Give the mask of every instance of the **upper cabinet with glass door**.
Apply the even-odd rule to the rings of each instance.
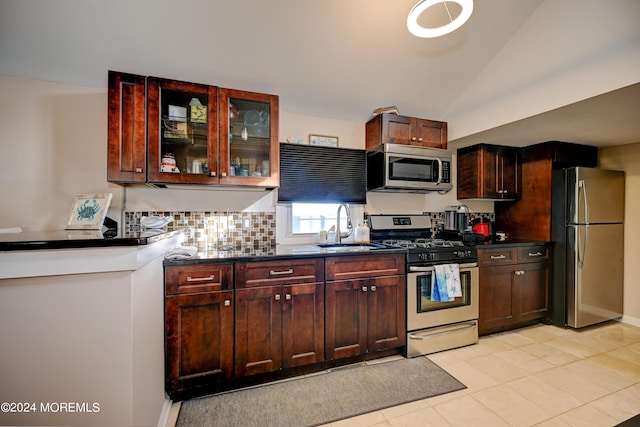
[[[171,183],[214,184],[218,183],[217,96],[217,87],[155,78],[148,78],[148,119],[147,123],[148,153],[148,183]]]
[[[219,95],[219,127],[219,163],[220,183],[225,184],[276,187],[279,183],[279,153],[278,146],[279,100],[277,95],[273,95],[237,90],[219,88]]]

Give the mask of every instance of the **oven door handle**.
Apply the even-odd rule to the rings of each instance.
[[[431,272],[435,270],[435,266],[427,266],[423,267],[417,266],[409,266],[409,271],[412,272]],[[478,266],[478,263],[468,263],[464,264],[460,264],[459,266],[460,270],[465,269],[473,268]]]
[[[476,322],[474,321],[464,325],[454,328],[443,330],[436,332],[428,333],[430,334],[416,335],[410,334],[408,335],[410,339],[418,340],[422,340],[427,339],[432,336],[448,333],[474,327],[476,326]]]

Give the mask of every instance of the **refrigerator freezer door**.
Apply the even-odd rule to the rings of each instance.
[[[624,222],[624,189],[625,181],[624,172],[589,168],[579,167],[568,170],[570,179],[566,182],[569,186],[570,208],[569,223],[574,224],[587,224],[620,223]]]
[[[604,224],[600,225],[572,226],[567,227],[567,249],[568,253],[567,260],[569,264],[567,270],[567,324],[572,327],[579,328],[622,316],[623,302],[623,237],[624,229],[623,224]]]

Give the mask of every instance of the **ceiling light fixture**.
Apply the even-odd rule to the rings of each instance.
[[[420,0],[411,10],[407,18],[407,26],[409,31],[415,36],[425,38],[432,38],[444,35],[454,31],[464,24],[468,20],[472,13],[473,9],[473,0]],[[425,28],[418,24],[418,18],[425,10],[439,3],[443,3],[449,16],[450,23],[440,27],[432,28]],[[452,19],[447,5],[447,1],[451,1],[460,5],[462,9],[456,19]]]

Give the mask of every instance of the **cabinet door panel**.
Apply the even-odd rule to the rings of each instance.
[[[551,268],[549,263],[519,265],[521,271],[523,272],[518,283],[518,321],[525,321],[543,317],[547,312],[549,305],[549,290],[551,275]]]
[[[411,144],[427,147],[443,149],[447,149],[447,123],[445,122],[434,121],[425,119],[416,119],[416,129],[417,141],[411,141]]]
[[[283,287],[284,298],[283,317],[283,366],[287,368],[320,362],[324,360],[324,283],[315,283],[313,284],[302,284]]]
[[[233,291],[226,291],[206,294],[184,295],[165,298],[166,335],[166,380],[169,393],[183,389],[189,386],[219,378],[230,378],[233,364]]]
[[[368,280],[352,280],[350,281],[339,281],[327,283],[326,288],[326,359],[331,360],[362,354],[366,353],[367,337],[367,295],[361,288],[368,286]]]
[[[405,345],[406,339],[405,304],[405,276],[393,276],[389,277],[369,279],[368,287],[368,348],[369,352],[399,347]]]
[[[514,295],[513,286],[514,270],[512,266],[505,266],[503,267],[484,267],[479,269],[480,294],[479,303],[479,334],[495,331],[498,328],[509,325],[515,321],[515,314],[513,310],[513,303]]]
[[[282,368],[282,287],[271,287],[244,289],[236,290],[236,326],[235,343],[236,347],[235,366],[235,376],[245,376],[265,372],[275,371]]]
[[[389,114],[383,118],[383,143],[406,144],[410,143],[412,128],[413,119],[409,117]]]
[[[504,147],[501,150],[501,197],[508,199],[517,199],[521,190],[520,175],[518,170],[519,166],[519,153],[517,149],[511,149]]]
[[[233,285],[233,264],[227,263],[225,264],[187,265],[181,266],[170,266],[165,268],[165,294],[170,295],[178,294],[199,293],[226,290],[231,290]]]
[[[108,96],[108,142],[107,181],[133,183],[146,181],[146,101],[146,77],[109,71],[108,76],[109,81]]]

